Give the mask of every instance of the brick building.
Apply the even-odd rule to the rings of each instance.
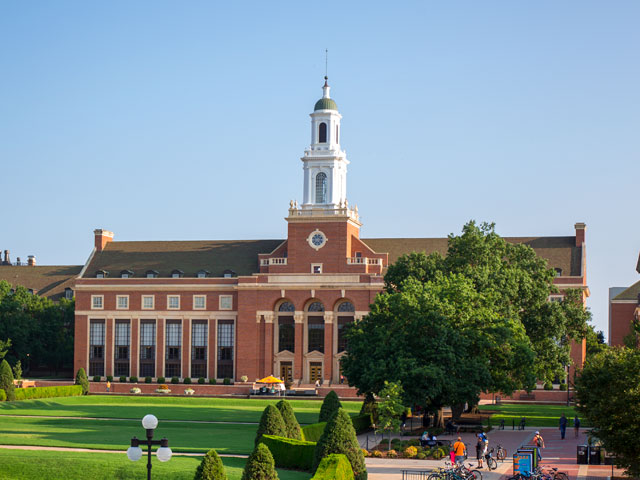
[[[625,337],[632,333],[632,324],[635,320],[640,322],[640,280],[627,288],[621,287],[614,287],[610,289],[609,312],[609,336],[608,340],[610,345],[620,346],[625,344]],[[640,254],[635,270],[640,274]]]

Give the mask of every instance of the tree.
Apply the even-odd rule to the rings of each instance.
[[[212,449],[206,453],[196,471],[194,480],[227,480],[227,476],[222,462],[216,451]]]
[[[391,450],[391,433],[399,431],[401,423],[401,415],[407,409],[402,403],[402,398],[403,390],[401,384],[391,383],[385,381],[384,386],[380,392],[380,402],[378,406],[379,418],[379,427],[383,430],[389,432],[389,445],[388,449]]]
[[[317,442],[314,455],[313,472],[317,469],[322,459],[330,454],[344,454],[349,460],[356,480],[367,480],[367,473],[364,460],[364,456],[359,446],[354,428],[350,418],[344,409],[340,408],[336,414],[328,421],[323,434]]]
[[[12,369],[14,377],[17,381],[22,379],[22,368],[21,361],[18,360]]]
[[[254,444],[258,445],[263,434],[286,437],[286,430],[283,418],[279,410],[272,405],[268,405],[263,412],[257,432]]]
[[[639,433],[640,413],[640,350],[633,348],[620,347],[606,349],[591,357],[587,357],[583,370],[576,379],[577,408],[581,415],[589,421],[592,426],[592,433],[601,440],[606,450],[616,454],[616,463],[626,469],[626,474],[632,477],[640,477],[640,451],[636,446]]]
[[[378,422],[378,406],[374,396],[371,392],[367,392],[360,411],[360,415],[368,414],[371,418],[371,423],[376,426]]]
[[[280,411],[282,418],[284,422],[286,433],[286,437],[294,439],[301,440],[301,431],[300,426],[296,418],[292,408],[289,402],[283,399],[276,404],[276,408]]]
[[[604,333],[601,331],[596,331],[592,325],[587,325],[586,342],[586,353],[587,357],[595,355],[599,353],[608,348],[608,346],[605,342],[604,337]]]
[[[11,345],[11,341],[12,340],[8,339],[6,341],[0,340],[0,360],[2,360],[5,356],[9,349]]]
[[[319,415],[319,422],[328,422],[330,419],[342,406],[338,396],[332,389],[325,397],[322,404]]]
[[[81,367],[77,372],[75,380],[75,384],[78,385],[82,385],[83,395],[87,395],[89,392],[89,384],[87,376],[85,370]]]
[[[14,378],[9,364],[6,360],[2,360],[0,364],[0,389],[4,390],[8,401],[15,401],[15,387],[13,383]]]
[[[259,443],[249,457],[245,466],[242,477],[242,480],[276,480],[279,478],[276,471],[273,457],[270,451],[266,445]]]

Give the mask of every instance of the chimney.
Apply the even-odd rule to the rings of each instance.
[[[9,250],[5,250],[4,253],[4,260],[3,265],[11,265],[10,258],[9,256],[10,252]]]
[[[19,266],[21,266],[22,265],[20,257],[17,257],[16,265]]]
[[[106,245],[113,240],[113,236],[114,236],[113,232],[107,230],[99,229],[94,230],[95,240],[95,247],[97,252],[103,251]]]
[[[585,242],[586,227],[586,223],[579,222],[575,224],[575,230],[576,246],[579,247]]]
[[[35,266],[36,264],[36,257],[33,255],[29,255],[28,258],[28,266]]]

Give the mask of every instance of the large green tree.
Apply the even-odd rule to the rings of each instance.
[[[606,450],[614,453],[617,457],[616,463],[625,468],[631,477],[640,477],[640,451],[637,447],[637,440],[640,436],[640,349],[620,347],[606,349],[596,355],[588,357],[582,371],[576,379],[577,409],[592,425],[592,433],[602,441]]]

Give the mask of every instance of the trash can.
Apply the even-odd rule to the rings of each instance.
[[[600,465],[602,461],[601,456],[601,447],[599,446],[590,446],[589,449],[589,464],[592,465]]]
[[[577,448],[577,464],[581,465],[585,465],[588,464],[588,446],[586,445],[578,445]]]

